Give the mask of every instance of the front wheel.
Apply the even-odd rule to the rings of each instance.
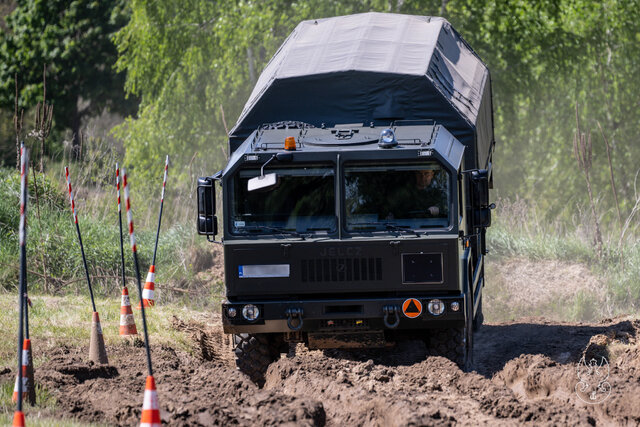
[[[456,328],[438,329],[431,331],[429,338],[429,354],[437,356],[441,356],[449,359],[455,363],[464,371],[470,370],[471,356],[467,343],[467,331],[465,327]]]
[[[259,386],[263,386],[265,381],[265,374],[270,364],[279,359],[284,342],[281,336],[273,334],[239,334],[233,336],[235,348],[234,352],[238,369],[245,374],[255,383]]]

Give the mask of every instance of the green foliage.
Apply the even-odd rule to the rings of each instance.
[[[85,293],[84,269],[76,232],[65,191],[41,174],[30,175],[29,188],[27,255],[29,267],[29,289],[61,293]],[[84,199],[76,196],[79,223],[90,273],[94,277],[92,281],[98,294],[111,294],[120,287],[120,252],[117,217],[114,199],[109,198],[111,209],[105,212],[100,210],[93,212],[88,210]],[[18,227],[19,221],[19,175],[11,170],[0,170],[0,289],[14,290],[17,286],[19,266]],[[176,225],[162,231],[158,247],[158,254],[156,262],[159,282],[189,279],[194,274],[187,260],[197,248],[193,240],[194,230],[188,225]],[[155,241],[155,227],[137,228],[138,250],[142,280],[151,262]],[[128,243],[128,237],[125,233],[123,237],[125,246],[126,274],[130,278],[135,276],[131,253]],[[38,219],[35,197],[34,176],[38,179],[40,214]],[[46,265],[46,272],[49,279],[49,288],[44,288],[43,273],[43,261]],[[122,232],[126,233],[126,216],[125,223]],[[87,190],[82,189],[80,194],[85,195]]]
[[[114,38],[119,53],[118,70],[127,72],[127,90],[143,99],[138,118],[130,118],[116,133],[125,143],[129,163],[146,171],[152,162],[158,162],[166,152],[176,155],[177,164],[188,165],[195,153],[195,168],[209,174],[224,164],[226,144],[220,109],[224,107],[229,128],[238,116],[257,76],[284,39],[300,20],[375,10],[425,15],[440,15],[445,2],[444,15],[487,63],[492,73],[496,126],[495,182],[500,195],[510,197],[516,194],[539,203],[547,220],[571,220],[577,208],[587,203],[584,181],[571,154],[577,102],[582,128],[594,131],[594,169],[592,178],[600,206],[606,206],[603,221],[612,223],[615,215],[603,142],[596,128],[599,120],[613,147],[614,171],[618,180],[623,215],[628,214],[634,202],[633,181],[640,153],[640,146],[634,144],[640,112],[637,96],[640,86],[634,75],[640,67],[639,2],[566,0],[560,1],[491,0],[326,2],[320,1],[211,2],[196,0],[181,4],[166,0],[157,1],[139,0],[131,2],[131,20]]]
[[[113,33],[125,24],[127,15],[124,1],[111,1],[79,0],[71,2],[59,0],[23,0],[17,2],[17,7],[6,19],[7,30],[0,33],[0,106],[13,111],[15,91],[14,77],[17,72],[20,89],[19,98],[21,108],[27,109],[35,106],[38,101],[42,101],[43,87],[43,67],[47,65],[47,101],[54,104],[54,122],[59,129],[71,128],[75,135],[79,133],[82,117],[98,115],[105,107],[128,114],[135,108],[135,100],[125,100],[123,86],[124,76],[113,71],[112,67],[116,60],[116,50],[110,38]],[[25,131],[29,125],[25,122]]]
[[[114,38],[119,54],[117,70],[127,72],[126,90],[142,98],[138,118],[130,118],[116,130],[116,135],[123,140],[127,151],[127,162],[137,168],[138,175],[149,177],[150,165],[159,163],[165,154],[171,154],[175,164],[188,165],[194,157],[194,168],[209,173],[222,166],[228,155],[221,106],[224,110],[228,127],[233,125],[261,70],[284,39],[301,20],[373,10],[387,10],[387,1],[308,1],[298,2],[275,0],[259,2],[211,2],[203,0],[190,0],[186,2],[137,0],[131,2],[131,20]],[[182,179],[186,178],[187,169],[183,167],[175,172]]]
[[[18,233],[18,228],[20,216],[19,208],[20,202],[20,175],[18,171],[0,169],[0,236],[16,237]],[[66,200],[66,196],[51,179],[42,174],[35,174],[31,173],[29,177],[29,192],[30,196],[28,204],[35,203],[36,186],[37,186],[40,205],[46,208],[54,208],[58,210],[62,209]]]

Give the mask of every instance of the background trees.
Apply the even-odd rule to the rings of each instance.
[[[592,131],[594,156],[593,183],[605,219],[613,220],[615,213],[604,144],[598,128],[598,121],[612,146],[613,167],[618,183],[623,216],[629,213],[635,201],[634,180],[640,158],[640,146],[636,143],[640,113],[638,73],[640,57],[639,0],[593,2],[584,0],[542,1],[508,0],[371,0],[361,1],[281,0],[218,2],[203,0],[134,0],[130,2],[54,1],[17,1],[17,10],[7,18],[0,51],[0,100],[6,108],[12,105],[13,73],[18,71],[22,77],[21,103],[32,108],[41,92],[42,65],[48,62],[50,75],[48,92],[56,105],[56,126],[76,130],[80,116],[97,114],[105,106],[126,114],[140,100],[139,109],[113,132],[125,146],[128,163],[138,168],[141,177],[169,151],[186,179],[189,169],[210,172],[224,164],[226,153],[226,129],[233,126],[258,75],[283,40],[300,20],[375,10],[426,15],[445,15],[487,63],[493,76],[497,146],[495,168],[496,186],[499,196],[524,198],[534,201],[549,219],[573,220],[577,206],[586,203],[586,187],[572,157],[572,140],[576,125],[576,106],[582,129]],[[132,101],[125,102],[124,89]]]
[[[7,16],[0,42],[0,107],[13,112],[15,92],[14,75],[18,76],[20,106],[27,109],[34,107],[43,98],[43,68],[47,66],[47,101],[55,104],[54,113],[55,126],[59,130],[70,129],[76,143],[83,118],[98,115],[106,108],[124,114],[134,114],[137,102],[134,96],[126,99],[124,89],[124,75],[113,70],[118,53],[111,39],[112,34],[127,22],[128,14],[122,0],[105,2],[92,0],[25,0],[14,2],[15,10]]]

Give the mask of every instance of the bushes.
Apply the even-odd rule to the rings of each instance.
[[[27,255],[29,272],[28,277],[29,290],[56,293],[86,293],[83,263],[64,185],[38,175],[38,190],[40,206],[40,219],[37,218],[33,175],[31,175],[28,220]],[[121,267],[117,215],[114,199],[109,198],[113,206],[109,209],[80,210],[79,221],[88,265],[96,293],[113,295],[121,285],[120,273]],[[13,290],[17,288],[19,265],[18,235],[19,213],[19,175],[14,170],[0,170],[0,289]],[[191,227],[179,224],[168,227],[161,232],[158,250],[158,281],[182,281],[194,276],[188,259],[195,243],[194,232]],[[151,230],[137,229],[138,250],[142,280],[151,262],[155,240],[155,227]],[[126,225],[126,217],[123,211],[126,274],[128,278],[134,278],[134,270]],[[48,279],[45,288],[44,265]],[[141,200],[139,206],[150,206]],[[82,199],[76,202],[82,204]]]

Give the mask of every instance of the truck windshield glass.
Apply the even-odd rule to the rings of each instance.
[[[232,234],[278,234],[295,236],[299,233],[325,233],[335,231],[337,223],[335,213],[335,171],[330,167],[305,167],[299,168],[265,169],[265,174],[276,173],[278,178],[276,186],[262,190],[247,191],[248,180],[259,175],[259,170],[242,170],[235,176],[232,209]]]
[[[449,225],[449,204],[450,206],[449,173],[436,163],[425,165],[383,166],[357,166],[345,168],[345,194],[346,228],[350,231],[379,231],[386,230],[393,231],[441,228]]]

